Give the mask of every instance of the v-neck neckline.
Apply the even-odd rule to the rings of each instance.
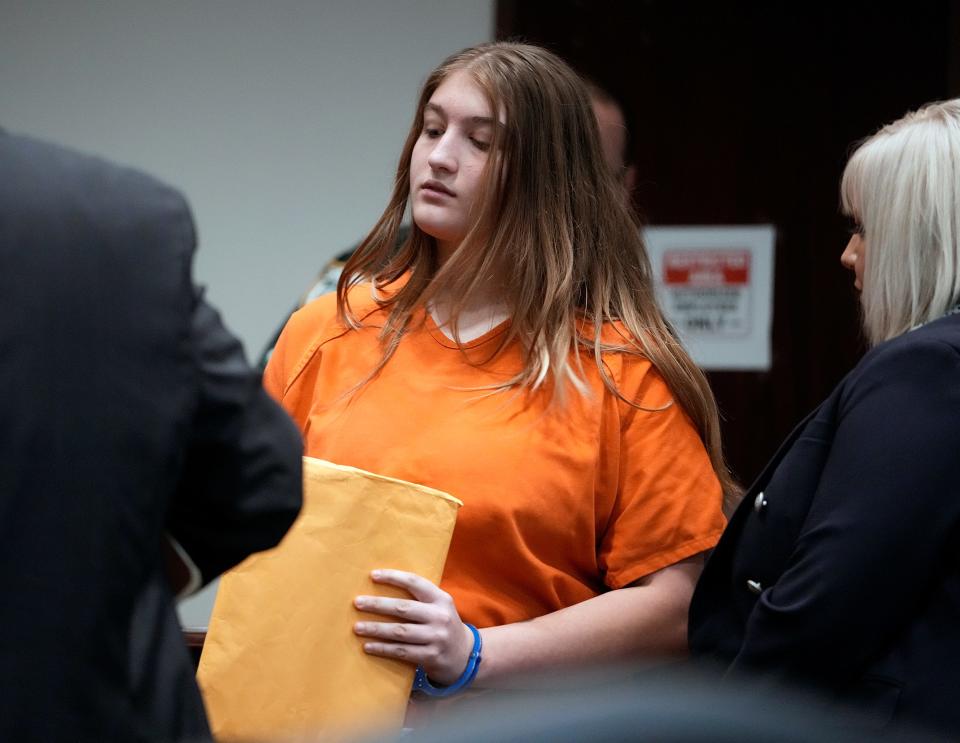
[[[447,335],[437,323],[429,309],[425,307],[423,310],[427,329],[436,342],[447,348],[456,349],[468,349],[477,347],[491,341],[505,332],[510,324],[510,317],[504,319],[479,336],[468,341],[458,343]]]

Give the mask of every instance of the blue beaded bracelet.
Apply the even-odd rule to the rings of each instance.
[[[474,637],[474,644],[464,671],[458,679],[449,686],[438,687],[431,684],[422,666],[417,666],[414,680],[413,689],[433,697],[449,697],[465,690],[474,680],[477,674],[481,660],[482,641],[481,636],[476,627],[469,623],[465,623],[466,627],[470,629]]]

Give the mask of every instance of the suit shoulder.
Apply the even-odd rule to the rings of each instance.
[[[178,190],[144,172],[57,144],[25,136],[9,134],[0,136],[0,165],[5,177],[0,182],[0,204],[11,213],[23,217],[62,218],[81,228],[86,226],[102,235],[110,235],[142,229],[146,226],[175,224],[185,229],[192,243],[194,237],[192,216],[185,198]]]
[[[922,373],[924,369],[960,360],[960,314],[944,318],[891,339],[870,350],[858,366],[861,375],[886,374],[901,368],[912,370],[916,373]]]
[[[938,328],[925,326],[882,343],[869,351],[841,386],[839,400],[841,407],[845,408],[870,399],[881,401],[887,406],[903,406],[906,410],[915,407],[922,401],[942,403],[941,407],[955,409],[960,388],[957,381],[960,377],[960,326],[960,317],[954,316],[952,328],[947,324],[940,324]]]
[[[5,244],[16,248],[5,254],[5,269],[34,277],[51,288],[49,292],[70,292],[79,307],[89,307],[90,286],[102,287],[116,307],[130,306],[134,298],[140,309],[136,316],[159,329],[170,321],[182,329],[193,303],[191,263],[196,244],[196,232],[191,212],[179,192],[148,175],[66,147],[28,137],[0,133],[0,220],[5,226]],[[118,309],[113,316],[133,320]],[[32,288],[38,294],[45,293],[37,285]]]
[[[105,188],[114,198],[126,197],[135,200],[145,192],[183,200],[179,191],[155,177],[136,168],[115,163],[97,155],[83,152],[55,143],[21,135],[7,134],[0,137],[0,151],[12,177],[25,182],[43,183],[49,186],[59,183],[66,188],[82,184],[89,189],[92,184]]]

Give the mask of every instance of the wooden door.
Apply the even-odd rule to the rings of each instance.
[[[772,370],[763,373],[717,372],[709,374],[721,408],[727,456],[735,474],[746,484],[755,476],[794,424],[822,400],[863,353],[852,276],[840,267],[839,258],[848,237],[848,226],[839,209],[839,178],[852,144],[921,103],[957,94],[957,16],[950,2],[923,2],[886,9],[874,3],[852,2],[823,7],[798,3],[599,2],[498,0],[497,38],[518,38],[547,46],[622,100],[632,121],[632,154],[640,172],[633,202],[648,223],[662,225],[773,223],[777,229]]]

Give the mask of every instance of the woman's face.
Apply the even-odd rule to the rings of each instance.
[[[854,272],[855,276],[854,286],[861,292],[863,289],[863,279],[867,246],[862,231],[856,231],[852,235],[846,247],[841,256],[841,262],[844,267]]]
[[[496,120],[482,91],[465,71],[458,71],[449,75],[435,91],[422,112],[422,130],[412,152],[410,171],[410,187],[413,219],[419,228],[436,239],[439,247],[439,257],[441,264],[452,254],[469,230],[477,216],[475,210],[491,145]]]

